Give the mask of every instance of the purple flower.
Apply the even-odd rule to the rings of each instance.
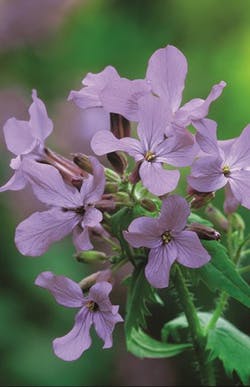
[[[6,184],[0,188],[0,192],[8,190],[19,190],[25,187],[27,180],[22,167],[22,161],[27,158],[34,159],[41,157],[43,153],[44,141],[51,133],[53,129],[52,121],[48,117],[47,112],[44,104],[37,96],[36,90],[32,90],[32,96],[33,102],[29,108],[30,120],[28,121],[23,121],[12,118],[8,119],[3,128],[6,144],[9,151],[13,153],[16,157],[11,160],[10,167],[15,171],[14,174]]]
[[[192,135],[185,130],[176,128],[175,132],[167,139],[165,135],[165,107],[154,97],[149,95],[141,98],[138,102],[139,108],[138,112],[139,118],[139,124],[137,130],[139,140],[130,138],[117,139],[111,132],[103,131],[97,132],[94,136],[91,142],[92,148],[97,155],[101,155],[116,151],[124,151],[134,158],[136,162],[140,163],[139,174],[143,184],[152,193],[159,196],[176,189],[180,175],[178,170],[165,170],[162,165],[164,163],[179,167],[191,165],[197,152]]]
[[[188,178],[188,183],[196,190],[202,192],[211,192],[226,186],[226,193],[227,199],[225,204],[225,208],[227,212],[235,211],[239,203],[249,209],[250,207],[250,125],[246,126],[238,138],[225,143],[217,141],[216,134],[216,123],[210,120],[204,120],[197,126],[198,134],[197,141],[203,151],[208,153],[194,162],[191,170],[191,174]]]
[[[162,204],[161,215],[157,218],[140,217],[134,220],[130,225],[127,232],[124,232],[125,239],[134,247],[138,248],[143,246],[150,249],[148,260],[145,270],[145,274],[148,281],[156,288],[163,288],[168,286],[171,265],[176,261],[185,266],[191,268],[197,268],[203,266],[210,260],[210,256],[201,244],[199,238],[195,232],[184,230],[190,211],[189,207],[185,199],[177,195],[173,195],[163,200]]]
[[[97,334],[104,342],[103,348],[108,348],[112,347],[112,333],[117,322],[124,321],[118,312],[119,306],[113,306],[110,301],[108,296],[112,289],[111,284],[104,281],[98,282],[90,288],[88,295],[84,296],[82,290],[78,284],[67,277],[61,276],[57,276],[50,272],[43,272],[35,279],[35,284],[50,291],[60,305],[71,308],[81,308],[75,317],[75,323],[72,330],[68,334],[53,341],[53,348],[55,355],[66,361],[73,361],[79,358],[91,345],[90,329],[93,323]]]
[[[101,199],[104,189],[105,183],[104,170],[101,164],[94,157],[90,157],[91,162],[93,169],[93,175],[89,175],[83,182],[80,193],[76,188],[65,183],[57,169],[49,165],[38,163],[31,160],[23,160],[25,173],[28,177],[35,194],[41,202],[51,206],[50,210],[35,213],[18,225],[15,236],[15,240],[17,248],[23,255],[36,256],[42,255],[49,247],[52,243],[60,240],[73,231],[73,241],[77,250],[87,250],[93,248],[89,238],[89,229],[98,226],[102,220],[102,213],[93,206]]]
[[[137,120],[137,109],[138,111],[137,101],[140,97],[150,92],[150,88],[148,84],[145,80],[129,80],[125,78],[121,78],[113,66],[107,66],[103,71],[97,74],[89,73],[87,75],[82,82],[84,86],[80,91],[71,91],[68,99],[74,101],[80,108],[85,109],[96,107],[103,107],[107,113],[118,113],[130,120],[135,121]]]

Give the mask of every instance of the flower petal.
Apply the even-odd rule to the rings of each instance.
[[[152,87],[153,93],[161,97],[165,97],[170,105],[172,110],[172,111],[176,111],[180,105],[182,97],[187,70],[187,62],[185,57],[175,46],[168,45],[167,47],[157,50],[151,57],[149,61],[146,75],[146,79],[150,82]]]
[[[105,110],[111,113],[116,113],[120,114],[129,120],[134,121],[138,121],[138,100],[143,96],[150,93],[150,87],[145,80],[129,80],[125,78],[120,78],[114,80],[107,84],[105,88],[101,91],[101,100]]]
[[[250,168],[250,125],[249,123],[243,130],[240,136],[234,141],[229,154],[226,159],[225,163],[227,164],[232,168],[236,167],[237,169],[244,168]]]
[[[74,228],[73,233],[73,242],[75,247],[77,251],[88,250],[94,249],[93,248],[93,246],[90,240],[88,227],[84,227],[84,229],[82,229],[82,228],[78,226]]]
[[[103,218],[103,216],[101,211],[95,208],[91,207],[88,207],[83,217],[83,219],[81,223],[82,227],[94,227],[98,225],[101,222]]]
[[[46,138],[50,135],[53,129],[53,125],[52,120],[48,117],[45,105],[44,104],[41,99],[38,98],[36,90],[32,90],[32,96],[33,102],[30,107],[29,109],[30,119],[29,123],[31,128],[32,128],[32,133],[33,137],[38,139],[43,143]]]
[[[191,171],[191,175],[187,177],[188,184],[197,191],[202,192],[210,192],[215,191],[221,188],[226,185],[228,179],[224,175],[222,172],[222,158],[216,158],[212,156],[204,156],[194,162]]]
[[[188,204],[186,200],[180,196],[176,195],[171,195],[162,201],[162,206],[160,216],[158,219],[159,224],[165,231],[167,230],[180,231],[184,229],[186,225],[188,216],[190,215],[190,209]]]
[[[9,190],[17,191],[22,189],[26,186],[27,180],[24,176],[21,170],[18,170],[14,172],[13,176],[9,179],[7,183],[0,187],[0,192],[3,192]]]
[[[211,258],[206,249],[202,245],[196,233],[191,231],[182,231],[174,236],[174,239],[178,254],[177,255],[177,261],[181,264],[187,267],[193,268],[197,268],[202,266],[206,264]]]
[[[161,246],[150,250],[149,256],[148,258],[148,262],[145,269],[145,275],[148,281],[153,287],[158,288],[166,288],[169,284],[169,279],[171,266],[176,259],[177,255],[177,250],[175,244],[172,242]]]
[[[102,282],[98,282],[91,287],[89,291],[89,298],[98,304],[98,309],[102,311],[111,311],[112,313],[112,305],[109,299],[109,295],[112,289],[112,285],[109,282],[105,281],[100,281]]]
[[[73,308],[78,307],[82,307],[84,299],[82,291],[79,285],[74,281],[64,276],[59,276],[55,275],[51,272],[47,271],[48,272],[43,272],[38,275],[35,281],[36,285],[49,290],[59,304],[64,306]]]
[[[197,130],[196,136],[196,140],[200,147],[203,152],[210,154],[215,156],[219,154],[219,150],[217,140],[217,123],[214,121],[210,119],[203,119],[194,122],[193,125]]]
[[[98,312],[98,311],[94,313],[93,318],[94,325],[97,333],[100,338],[104,341],[104,345],[103,347],[104,349],[112,347],[113,344],[112,335],[115,325],[118,322],[122,322],[123,320],[121,316],[117,313],[112,313],[111,311],[107,312]]]
[[[179,171],[175,170],[169,170],[163,169],[161,163],[144,161],[141,165],[139,170],[139,174],[141,178],[143,184],[149,191],[155,195],[160,196],[172,191],[175,189],[178,183],[180,175]]]
[[[224,211],[226,214],[230,214],[236,211],[240,203],[235,197],[233,194],[229,183],[227,183],[227,185],[225,187],[225,197],[224,206]]]
[[[91,142],[91,146],[94,152],[98,155],[102,155],[116,151],[124,151],[128,153],[138,161],[143,158],[144,149],[139,141],[135,139],[131,138],[127,138],[117,139],[111,132],[105,131],[98,131],[93,137]]]
[[[80,193],[82,200],[84,204],[92,204],[101,199],[102,196],[104,191],[105,185],[105,181],[104,168],[98,160],[94,157],[89,156],[89,159],[91,163],[93,171],[93,175],[89,175],[88,178],[84,180],[81,189]]]
[[[157,247],[162,243],[161,238],[161,231],[158,226],[158,220],[153,218],[145,217],[139,217],[131,222],[128,229],[128,232],[126,231],[123,232],[124,238],[134,247],[144,247],[153,248]]]
[[[61,208],[54,208],[50,210],[42,212],[36,212],[18,225],[15,236],[15,242],[18,249],[23,255],[34,256],[39,256],[46,252],[49,247],[52,243],[60,240],[70,233],[77,224],[81,218],[75,212],[71,211],[64,212]]]
[[[250,209],[250,194],[249,196],[250,188],[250,170],[239,170],[231,173],[229,179],[228,179],[230,187],[234,196],[239,202],[241,205],[249,209]]]
[[[66,184],[58,171],[55,167],[49,165],[36,162],[32,160],[24,160],[22,164],[22,168],[25,173],[29,179],[35,194],[39,200],[46,204],[58,206],[65,208],[71,208],[78,207],[82,205],[82,200],[80,195],[77,189]]]
[[[60,338],[56,338],[53,342],[53,349],[55,354],[60,358],[66,361],[73,361],[79,358],[85,350],[86,351],[91,345],[91,338],[89,333],[91,326],[93,322],[93,314],[84,306],[76,315],[75,319],[75,323],[72,330],[66,335]]]
[[[26,154],[32,151],[36,144],[36,140],[32,135],[30,126],[29,126],[28,122],[15,119],[15,118],[8,119],[3,128],[5,140],[7,147],[9,151],[16,155]]]

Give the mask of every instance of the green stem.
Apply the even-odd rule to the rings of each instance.
[[[129,259],[128,258],[124,258],[118,262],[117,263],[112,265],[111,269],[114,274],[117,270],[118,270],[124,265],[128,262],[129,262]]]
[[[102,235],[101,238],[102,240],[111,245],[114,250],[119,251],[121,250],[120,246],[115,242],[113,240]]]
[[[249,265],[242,267],[238,269],[238,271],[240,274],[244,274],[250,271],[250,265]]]
[[[205,337],[197,314],[196,309],[182,273],[180,268],[176,265],[175,278],[175,284],[179,297],[181,303],[188,322],[192,340],[195,353],[199,366],[201,380],[202,386],[215,386],[216,384],[213,368],[212,362],[208,360],[205,347],[206,347],[206,337]]]
[[[227,304],[228,299],[229,297],[227,293],[226,292],[222,292],[219,297],[217,304],[212,316],[205,329],[205,333],[207,334],[209,330],[214,328],[215,327],[217,322],[224,310]]]

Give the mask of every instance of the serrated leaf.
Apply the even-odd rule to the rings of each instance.
[[[204,282],[211,291],[222,290],[228,293],[229,295],[248,307],[250,307],[250,287],[243,279],[237,271],[234,264],[229,258],[226,249],[223,245],[218,242],[214,241],[202,241],[203,246],[204,246],[211,256],[211,260],[209,263],[198,269],[196,269],[197,276]]]
[[[234,371],[236,372],[243,383],[247,385],[250,381],[250,364],[249,360],[250,356],[250,338],[245,334],[240,331],[228,321],[222,318],[219,318],[214,328],[208,331],[207,344],[207,348],[210,352],[210,359],[219,358],[222,362],[226,372],[230,375]],[[180,331],[187,328],[188,324],[185,316],[182,315],[177,318],[165,324],[162,330],[162,339],[167,340],[171,334],[171,336],[178,339],[180,336]],[[198,312],[198,316],[202,326],[205,327],[211,319],[212,315],[211,313]]]
[[[134,327],[136,330],[139,326],[145,329],[146,325],[146,321],[145,318],[150,315],[150,313],[147,305],[150,303],[157,303],[163,305],[162,301],[157,293],[156,289],[153,288],[146,279],[144,273],[145,265],[140,265],[135,269],[131,278],[130,277],[129,289],[127,299],[127,311],[125,323],[125,330],[127,335],[129,336],[131,331]]]
[[[138,330],[132,329],[128,346],[128,350],[136,356],[140,358],[166,358],[175,356],[181,353],[185,350],[190,348],[193,346],[190,344],[176,344],[164,343],[160,341],[153,339],[139,328]]]

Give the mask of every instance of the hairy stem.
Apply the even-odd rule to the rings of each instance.
[[[206,347],[206,337],[203,332],[192,298],[185,281],[184,277],[180,268],[176,265],[175,278],[175,286],[177,290],[179,297],[180,302],[182,306],[188,322],[191,336],[196,357],[199,367],[201,382],[201,386],[215,386],[216,384],[212,362],[208,360],[205,347]]]
[[[226,292],[222,292],[219,297],[216,307],[211,318],[206,327],[205,332],[206,333],[208,333],[209,330],[214,328],[215,327],[218,320],[222,314],[225,309],[229,297],[227,293]]]

